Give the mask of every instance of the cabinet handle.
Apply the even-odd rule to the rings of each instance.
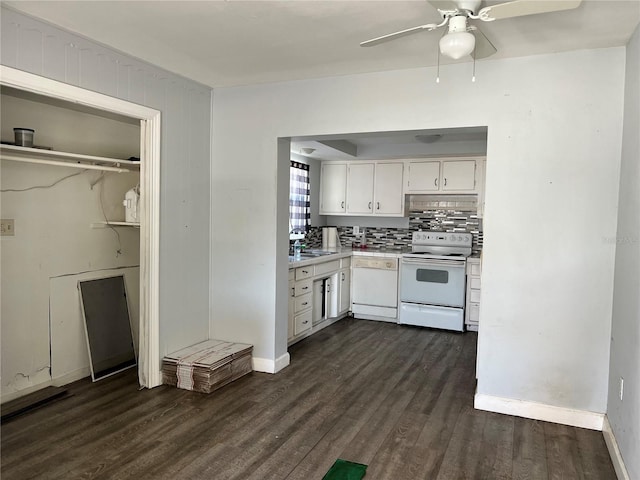
[[[306,290],[310,287],[306,286],[301,288],[303,289],[301,290]]]
[[[345,274],[343,271],[341,275],[342,275],[342,281],[345,281]]]
[[[308,325],[308,320],[304,321],[301,323],[306,325],[307,323]]]
[[[302,272],[306,274],[310,272],[306,270],[302,270]]]
[[[438,179],[437,176],[434,180],[434,186],[436,186],[437,188],[438,184]]]
[[[295,287],[292,287],[291,292],[291,296],[294,297],[295,295]]]
[[[302,305],[304,306],[308,305],[308,302],[303,302]]]
[[[341,208],[344,208],[345,204],[345,203],[343,200],[341,203]]]
[[[376,202],[377,204],[377,210],[380,210],[380,202]]]
[[[445,176],[444,181],[444,186],[447,186],[447,179]]]
[[[371,210],[372,208],[372,202],[369,202],[368,205],[368,209]]]

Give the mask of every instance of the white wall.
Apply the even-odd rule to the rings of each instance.
[[[278,162],[278,137],[474,126],[488,126],[488,134],[482,306],[479,340],[479,393],[604,413],[606,407],[610,321],[612,301],[614,245],[602,239],[615,236],[623,104],[624,51],[622,47],[478,63],[476,84],[469,81],[471,64],[444,67],[439,85],[433,68],[378,73],[216,90],[213,109],[212,196],[212,335],[252,343],[256,356],[274,360],[286,351],[286,242],[278,242],[278,231],[287,228],[286,217],[276,212],[286,208],[286,197],[277,194]]]
[[[1,23],[1,61],[4,65],[157,109],[162,113],[161,150],[160,223],[160,356],[208,338],[209,318],[210,140],[211,89],[30,17],[2,8]]]
[[[627,47],[626,65],[624,121],[618,216],[618,228],[616,237],[610,240],[616,244],[610,367],[607,415],[631,479],[640,479],[640,250],[640,28],[635,33]],[[624,393],[622,402],[619,397],[619,380],[624,377]]]
[[[0,215],[15,220],[15,236],[0,237],[0,286],[2,293],[0,324],[2,331],[2,372],[1,391],[3,402],[53,380],[57,383],[75,380],[88,374],[88,360],[76,284],[79,272],[88,272],[93,277],[106,275],[101,270],[139,265],[139,230],[119,227],[120,242],[111,229],[91,229],[89,224],[103,220],[100,197],[107,217],[112,220],[124,220],[123,200],[125,192],[139,183],[139,173],[118,174],[109,172],[92,189],[90,185],[104,174],[94,170],[83,173],[80,169],[2,161],[0,185],[2,190],[48,185],[68,175],[77,174],[53,187],[22,192],[4,192],[0,194]],[[140,125],[121,122],[11,96],[1,95],[1,114],[2,140],[13,141],[13,127],[28,127],[36,130],[35,144],[53,147],[57,150],[123,158],[139,155]],[[129,278],[128,286],[135,308],[133,319],[137,322],[138,281]]]

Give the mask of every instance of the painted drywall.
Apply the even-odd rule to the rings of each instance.
[[[609,382],[607,415],[631,479],[640,479],[640,295],[640,187],[640,28],[635,33],[627,46],[626,61],[624,116],[617,233],[615,237],[605,239],[616,246]],[[620,378],[624,378],[623,399],[620,400]]]
[[[210,140],[211,89],[48,24],[2,7],[1,22],[1,61],[4,65],[157,109],[161,112],[160,261],[160,356],[208,338],[209,322]]]
[[[104,219],[102,211],[111,220],[124,220],[122,201],[126,192],[139,182],[139,173],[120,174],[78,170],[74,168],[20,163],[2,160],[1,172],[0,215],[15,221],[15,236],[0,236],[0,284],[2,299],[0,311],[2,375],[1,392],[3,402],[52,380],[56,383],[79,379],[88,373],[88,358],[73,354],[78,351],[87,353],[76,284],[65,284],[66,288],[51,289],[53,278],[87,272],[99,277],[99,270],[139,265],[139,230],[119,227],[117,233],[109,229],[91,229],[90,224]],[[56,150],[122,158],[139,155],[140,126],[2,94],[0,101],[2,140],[13,141],[13,126],[34,128],[36,145],[50,146]],[[3,192],[7,189],[21,189],[49,185],[69,175],[73,176],[49,188],[40,188],[19,192]],[[51,305],[61,305],[62,315],[56,315],[50,309]],[[138,304],[138,282],[134,282],[132,296]]]
[[[494,61],[486,60],[478,63],[475,83],[470,83],[471,63],[443,67],[437,85],[435,69],[427,68],[216,90],[213,108],[212,196],[212,305],[212,335],[255,344],[254,355],[274,360],[286,352],[287,245],[277,233],[287,228],[286,217],[277,213],[287,208],[286,197],[278,192],[279,171],[288,164],[279,161],[277,137],[476,126],[488,126],[482,301],[479,338],[478,391],[484,394],[531,401],[568,408],[604,412],[606,407],[610,324],[615,246],[601,239],[615,236],[621,139],[625,50],[621,47]],[[255,232],[261,232],[257,245]]]

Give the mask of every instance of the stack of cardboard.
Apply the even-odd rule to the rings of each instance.
[[[179,388],[205,393],[209,393],[223,386],[252,371],[251,357],[253,345],[228,342],[219,340],[209,340],[204,342],[185,348],[164,357],[162,367],[164,384],[175,386]]]

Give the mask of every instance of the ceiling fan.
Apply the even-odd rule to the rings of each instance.
[[[429,0],[430,4],[438,10],[442,18],[441,22],[437,24],[426,24],[410,28],[368,40],[359,44],[364,47],[374,46],[388,41],[423,31],[431,31],[444,26],[448,26],[448,31],[442,37],[439,42],[440,53],[453,59],[459,59],[467,55],[472,55],[474,59],[484,58],[492,55],[497,52],[495,48],[476,26],[470,24],[469,20],[478,20],[487,22],[521,16],[575,9],[581,4],[582,0],[519,0],[487,6],[480,10],[481,0]]]

